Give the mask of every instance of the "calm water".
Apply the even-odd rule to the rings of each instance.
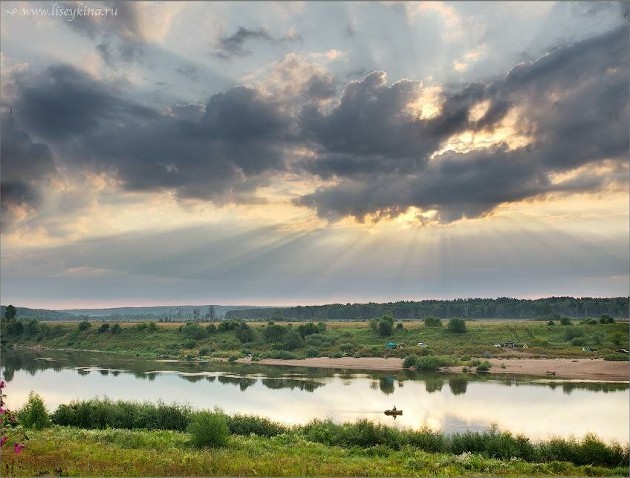
[[[339,423],[364,418],[400,427],[417,428],[425,426],[446,432],[487,429],[495,423],[501,429],[524,434],[533,439],[544,439],[555,435],[580,437],[591,431],[607,441],[615,440],[624,443],[629,442],[629,384],[567,383],[498,376],[474,377],[404,372],[396,373],[360,373],[345,371],[212,363],[164,362],[93,353],[40,352],[7,350],[2,353],[0,371],[7,381],[7,401],[10,408],[16,409],[26,402],[29,391],[39,392],[51,412],[60,404],[94,397],[188,404],[195,408],[211,409],[217,407],[228,413],[256,414],[289,424],[305,423],[314,418],[329,418]],[[394,405],[405,413],[395,421],[382,413]]]

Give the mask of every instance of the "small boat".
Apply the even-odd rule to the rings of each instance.
[[[384,414],[388,416],[393,416],[395,419],[395,417],[403,414],[403,412],[402,410],[398,410],[394,407],[393,409],[384,411]]]

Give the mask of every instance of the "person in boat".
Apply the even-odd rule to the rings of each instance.
[[[393,405],[392,411],[395,412],[396,411],[396,407],[394,406]]]

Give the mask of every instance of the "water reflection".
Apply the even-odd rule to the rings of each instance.
[[[359,373],[347,371],[323,370],[224,363],[174,362],[167,363],[106,354],[20,351],[7,350],[2,353],[1,370],[9,385],[10,407],[17,408],[26,402],[29,391],[40,392],[50,410],[71,400],[107,396],[113,400],[122,399],[186,403],[195,408],[221,408],[228,413],[256,414],[289,424],[329,418],[339,422],[366,418],[398,427],[415,428],[426,426],[448,432],[486,429],[493,423],[503,429],[542,439],[550,435],[579,436],[592,431],[607,440],[628,441],[628,383],[581,383],[550,380],[530,380],[515,376],[415,374],[407,371]],[[382,413],[394,405],[405,413],[395,421]]]

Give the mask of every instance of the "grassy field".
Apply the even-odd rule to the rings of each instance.
[[[110,429],[104,430],[87,430],[57,426],[41,431],[28,431],[27,447],[18,456],[6,450],[2,458],[2,476],[332,476],[545,476],[627,476],[628,466],[607,467],[588,465],[576,465],[563,461],[533,463],[518,459],[501,460],[466,452],[457,455],[426,452],[410,446],[395,450],[385,446],[357,447],[330,446],[310,441],[298,434],[283,434],[269,438],[257,436],[230,436],[226,447],[198,449],[192,445],[190,435],[184,432]]]
[[[131,323],[123,323],[114,331],[116,325],[93,322],[88,326],[75,323],[25,323],[20,334],[4,334],[9,343],[33,346],[39,345],[50,348],[110,351],[153,357],[175,358],[232,357],[237,358],[252,355],[253,359],[270,358],[339,357],[344,356],[367,357],[395,356],[404,358],[410,354],[444,356],[464,363],[472,358],[549,357],[580,358],[605,358],[609,360],[627,360],[627,355],[616,352],[621,348],[628,348],[629,332],[628,323],[596,324],[575,321],[570,325],[551,324],[540,321],[506,320],[466,321],[466,333],[452,333],[444,320],[442,326],[428,328],[422,321],[394,323],[392,336],[383,336],[367,322],[330,322],[320,326],[312,325],[316,333],[300,336],[300,323],[246,323],[246,333],[239,335],[237,330],[225,330],[227,324]],[[389,340],[395,342],[399,347],[389,351],[384,347]],[[516,348],[498,348],[493,345],[514,342]],[[417,342],[424,342],[427,347],[417,347]],[[271,337],[269,332],[275,327],[275,336]],[[592,351],[583,351],[584,347],[590,347]]]

